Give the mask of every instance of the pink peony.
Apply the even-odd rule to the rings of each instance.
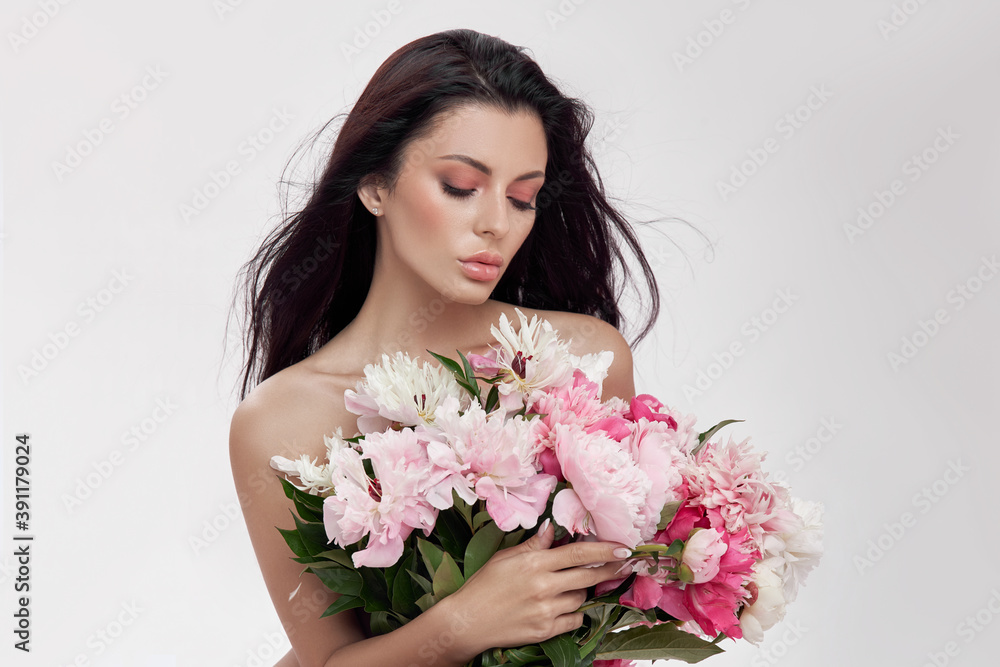
[[[552,512],[554,520],[573,534],[581,535],[594,534],[598,539],[619,542],[629,547],[635,547],[641,539],[640,528],[647,523],[643,513],[652,484],[649,478],[621,445],[601,432],[587,433],[580,426],[557,424],[553,430],[555,438],[555,452],[569,486],[554,497]]]
[[[534,424],[519,417],[506,419],[501,412],[486,413],[476,401],[463,414],[459,414],[457,399],[448,398],[439,406],[434,427],[423,425],[416,430],[428,439],[427,454],[430,460],[443,474],[440,482],[428,492],[428,501],[438,509],[447,509],[453,505],[452,490],[470,504],[479,498],[486,500],[486,509],[501,530],[510,532],[518,527],[530,528],[536,525],[557,482],[554,476],[537,472],[531,444]]]
[[[707,443],[688,464],[683,471],[691,503],[717,510],[724,521],[726,532],[734,533],[747,526],[757,548],[761,546],[768,522],[780,518],[780,514],[788,504],[788,493],[785,487],[770,483],[761,468],[761,463],[767,454],[753,452],[747,439],[737,444],[731,440],[724,446],[714,442]]]
[[[742,636],[737,613],[741,604],[750,595],[745,586],[752,575],[754,556],[744,551],[749,541],[748,531],[744,528],[739,534],[719,533],[727,548],[718,561],[719,571],[713,579],[700,583],[685,583],[669,580],[663,587],[659,607],[681,621],[694,621],[706,635],[714,636],[721,632],[736,640]]]
[[[388,567],[396,563],[402,554],[403,542],[415,528],[422,528],[428,535],[435,522],[438,511],[426,501],[427,491],[441,475],[429,461],[424,447],[413,430],[408,429],[369,434],[364,441],[364,455],[344,442],[335,443],[330,455],[330,470],[335,493],[324,500],[323,517],[327,538],[341,547],[357,543],[367,534],[368,540],[365,548],[352,555],[355,566]],[[370,459],[375,478],[370,480],[364,469],[363,458]]]

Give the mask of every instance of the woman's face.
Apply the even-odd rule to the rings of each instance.
[[[382,271],[398,285],[418,278],[439,293],[464,303],[486,301],[534,224],[536,196],[543,182],[547,156],[546,139],[540,119],[532,112],[521,111],[512,116],[490,106],[467,105],[445,113],[433,133],[410,144],[404,151],[404,160],[394,191],[371,187],[358,189],[366,205],[379,208],[376,272]]]

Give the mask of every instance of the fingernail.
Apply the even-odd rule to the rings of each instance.
[[[622,547],[614,549],[613,553],[614,556],[619,559],[624,559],[628,558],[631,554],[631,550],[627,548]]]
[[[537,532],[539,533],[543,533],[548,527],[550,523],[550,519],[546,518],[542,523],[539,528]]]

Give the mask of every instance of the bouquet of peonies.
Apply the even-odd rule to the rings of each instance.
[[[725,637],[759,643],[765,630],[775,624],[822,553],[821,505],[791,498],[786,487],[768,480],[760,465],[765,456],[744,442],[710,440],[730,419],[699,434],[693,416],[681,414],[649,395],[601,401],[601,385],[613,358],[609,350],[577,358],[546,320],[528,319],[517,309],[521,327],[516,333],[505,316],[491,330],[498,342],[486,356],[459,354],[459,361],[431,353],[442,365],[418,364],[402,352],[365,368],[365,380],[344,394],[347,408],[358,416],[358,435],[325,437],[329,461],[272,459],[271,466],[299,481],[280,480],[297,509],[296,528],[280,531],[299,562],[339,596],[323,616],[362,606],[370,615],[372,632],[385,633],[401,626],[457,589],[497,551],[525,541],[544,517],[556,523],[556,544],[589,539],[619,542],[633,549],[617,580],[598,585],[584,607],[584,626],[536,645],[487,651],[469,665],[629,665],[631,660],[680,659],[692,664],[721,651],[717,644]],[[479,380],[491,387],[484,397]]]

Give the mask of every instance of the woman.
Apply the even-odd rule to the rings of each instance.
[[[503,312],[516,323],[514,307],[549,320],[578,355],[609,348],[615,355],[602,395],[629,398],[634,394],[630,348],[619,332],[613,263],[629,275],[612,231],[616,231],[637,256],[652,294],[652,309],[643,336],[657,316],[658,294],[652,273],[627,222],[607,201],[584,142],[593,120],[587,107],[562,95],[523,51],[501,40],[469,30],[451,30],[419,39],[399,49],[378,69],[344,123],[326,167],[305,206],[267,239],[247,267],[248,357],[239,407],[232,418],[230,445],[233,473],[251,540],[269,592],[293,648],[278,665],[461,665],[485,649],[537,642],[580,626],[587,588],[614,577],[622,546],[600,541],[552,547],[553,527],[546,523],[526,543],[500,552],[458,590],[405,626],[386,635],[368,637],[366,615],[348,611],[324,619],[319,616],[337,597],[295,563],[276,527],[292,527],[291,506],[269,464],[271,456],[326,458],[323,437],[340,427],[345,435],[356,433],[356,417],[344,409],[343,393],[363,378],[363,366],[397,350],[436,364],[426,350],[455,357],[455,350],[484,354],[494,341],[489,330]],[[247,395],[248,383],[258,363],[257,386]]]

